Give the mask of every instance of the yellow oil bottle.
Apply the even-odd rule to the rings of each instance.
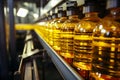
[[[60,30],[63,23],[64,22],[67,20],[66,13],[67,12],[63,10],[63,7],[58,7],[58,18],[61,18],[55,21],[57,22],[54,23],[53,30],[53,47],[55,51],[59,54],[61,50],[60,45],[61,41],[60,34],[61,34]]]
[[[53,19],[50,24],[49,29],[49,43],[52,48],[53,48],[53,44],[54,34],[54,30],[55,24],[58,20],[59,19],[57,13],[56,14],[54,9],[53,12],[52,17]]]
[[[46,38],[46,42],[49,43],[49,39],[50,35],[49,37],[50,29],[50,25],[52,21],[52,17],[49,12],[48,17],[48,19],[46,25],[45,33],[44,33]]]
[[[53,44],[53,36],[52,31],[53,33],[52,24],[53,20],[54,22],[55,17],[54,16],[55,12],[53,10],[52,12],[51,19],[48,23],[47,26],[48,32],[48,36],[47,34],[48,38],[48,42],[51,47]]]
[[[63,24],[61,28],[61,50],[60,54],[68,63],[72,64],[73,59],[74,57],[73,48],[73,44],[74,30],[75,26],[80,20],[79,21],[77,10],[78,12],[77,6],[77,2],[75,1],[69,1],[66,3],[67,7],[67,12],[68,20],[66,20]]]
[[[92,76],[91,80],[120,80],[120,0],[107,0],[107,9],[111,11],[110,12],[102,21],[101,24],[100,24],[94,29],[93,38],[93,54],[92,69],[91,76]]]
[[[74,30],[75,33],[74,38],[74,54],[73,65],[79,73],[85,80],[89,80],[89,74],[91,70],[92,54],[92,36],[93,30],[101,20],[98,16],[98,11],[97,13],[98,8],[96,6],[97,1],[92,0],[94,1],[90,2],[92,1],[88,2],[86,1],[84,6],[83,7],[83,12],[85,15],[86,16],[82,19],[81,20],[76,26]]]

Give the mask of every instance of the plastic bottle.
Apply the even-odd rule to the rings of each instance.
[[[93,30],[101,20],[98,16],[98,10],[97,12],[98,8],[96,4],[98,2],[94,0],[90,0],[92,1],[86,1],[84,6],[83,8],[83,12],[85,15],[86,16],[82,19],[81,20],[77,25],[74,30],[75,31],[74,40],[74,54],[75,54],[74,56],[73,65],[77,70],[82,77],[86,80],[90,79],[89,78],[89,74],[91,69],[92,55],[92,36]]]
[[[107,0],[107,9],[111,11],[110,12],[102,21],[101,24],[100,24],[94,29],[93,40],[93,58],[92,65],[91,80],[120,80],[120,0]]]
[[[75,1],[69,1],[66,3],[67,7],[67,12],[68,20],[66,20],[63,24],[61,28],[61,50],[60,54],[68,63],[72,64],[73,59],[74,57],[73,48],[73,44],[74,30],[75,26],[80,20],[79,21],[77,10],[78,12],[77,7],[77,2]]]

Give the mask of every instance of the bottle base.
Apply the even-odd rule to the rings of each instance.
[[[97,72],[95,73],[91,73],[90,76],[90,80],[120,80],[120,76],[119,78],[113,77],[112,76],[103,74]]]
[[[65,58],[64,56],[64,60],[71,65],[72,65],[73,59],[74,58]]]
[[[77,71],[80,75],[82,77],[86,80],[89,80],[90,76],[89,77],[90,71],[89,70],[85,70],[77,69]]]

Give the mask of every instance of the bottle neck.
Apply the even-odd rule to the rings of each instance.
[[[67,19],[67,17],[62,17],[59,19]]]
[[[96,12],[88,12],[90,13],[85,13],[85,17],[98,17],[98,13]]]
[[[72,15],[68,17],[70,18],[68,19],[73,19],[78,18],[78,15]]]
[[[74,10],[67,10],[67,16],[76,15],[78,15],[78,12]]]
[[[120,17],[120,7],[118,8],[114,8],[110,9],[110,14],[114,16],[118,16],[119,15]]]

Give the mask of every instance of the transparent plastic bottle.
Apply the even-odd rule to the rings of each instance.
[[[46,16],[45,18],[41,19],[39,22],[38,21],[36,25],[35,25],[38,30],[39,30],[39,34],[45,39],[45,35],[44,34],[46,26],[47,20]]]
[[[101,24],[99,24],[97,28],[94,29],[93,38],[93,58],[92,65],[91,80],[120,80],[120,0],[107,0],[107,9],[111,10],[110,11],[110,13],[102,20]]]
[[[46,17],[43,19],[42,26],[43,24],[42,28],[41,32],[42,32],[44,40],[47,41],[47,37],[46,36],[47,32],[46,31],[47,25],[46,25],[48,21],[48,18]]]
[[[92,36],[93,30],[101,20],[98,16],[97,8],[98,9],[96,6],[96,1],[92,1],[94,2],[86,2],[83,8],[83,12],[85,15],[86,16],[82,19],[81,20],[76,26],[74,30],[75,33],[74,38],[74,54],[73,65],[77,70],[82,77],[87,80],[89,79],[89,74],[91,69],[92,55]]]
[[[55,22],[58,21],[59,18],[58,17],[57,13],[54,12],[56,11],[53,11],[52,18],[53,19],[50,24],[49,27],[49,43],[52,48],[53,48],[53,42],[54,36],[53,35],[54,29],[53,29],[55,26]]]
[[[68,20],[66,20],[63,24],[61,28],[61,50],[60,54],[68,63],[72,64],[73,58],[74,58],[73,49],[73,44],[74,30],[75,25],[80,21],[78,17],[77,10],[78,12],[77,7],[77,2],[75,1],[69,1],[65,4],[67,4],[67,12]]]
[[[59,54],[61,49],[60,46],[61,41],[60,34],[61,34],[60,30],[63,23],[64,22],[67,20],[66,13],[67,12],[63,10],[63,7],[58,7],[58,18],[61,18],[57,20],[54,24],[53,31],[54,29],[53,34],[53,47],[55,51]]]
[[[48,19],[48,20],[46,24],[46,31],[45,35],[47,43],[51,44],[50,43],[49,41],[50,41],[49,37],[51,36],[49,35],[51,31],[51,29],[50,25],[52,21],[53,20],[51,15],[50,14],[49,12]]]

